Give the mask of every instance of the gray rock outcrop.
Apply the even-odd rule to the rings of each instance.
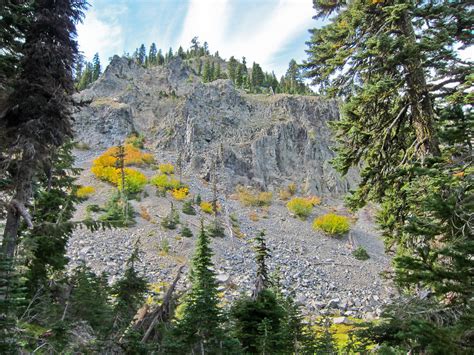
[[[172,152],[176,158],[179,151],[185,159],[187,168],[192,169],[200,176],[208,176],[212,161],[217,160],[222,180],[231,190],[237,184],[253,185],[264,189],[275,190],[290,182],[296,182],[304,192],[323,195],[340,195],[356,185],[358,174],[352,170],[344,179],[331,167],[330,160],[334,158],[332,134],[327,123],[338,119],[339,112],[337,102],[313,96],[277,95],[252,95],[236,90],[230,80],[218,80],[205,84],[195,74],[192,68],[179,58],[172,60],[169,64],[146,69],[125,58],[115,56],[100,79],[87,89],[75,96],[80,108],[75,114],[77,139],[95,148],[104,148],[118,143],[133,131],[144,134],[152,149]]]

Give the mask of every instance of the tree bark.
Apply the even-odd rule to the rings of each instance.
[[[409,55],[404,65],[407,75],[407,82],[413,126],[415,131],[418,151],[414,153],[421,157],[429,155],[436,156],[440,155],[439,143],[434,126],[435,122],[435,117],[432,100],[431,100],[419,52],[417,52]],[[400,22],[400,27],[401,31],[408,41],[408,46],[417,47],[415,32],[413,26],[411,16],[407,9],[402,16]]]
[[[32,169],[26,166],[25,169],[21,169],[21,172],[17,174],[16,178],[17,180],[16,191],[8,210],[5,228],[3,238],[1,252],[2,250],[2,257],[10,260],[14,258],[17,244],[21,218],[22,214],[19,208],[14,206],[20,204],[18,205],[26,206],[31,198],[32,190],[31,184],[33,176]]]

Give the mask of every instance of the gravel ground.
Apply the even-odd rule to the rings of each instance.
[[[231,301],[242,292],[251,292],[255,271],[254,257],[252,247],[252,237],[261,230],[265,230],[267,243],[272,256],[268,262],[271,271],[278,271],[284,292],[294,294],[297,302],[302,304],[305,312],[312,314],[332,313],[370,318],[379,315],[381,305],[388,302],[394,291],[387,282],[381,278],[380,273],[390,268],[390,258],[384,254],[383,244],[374,226],[374,207],[366,207],[353,216],[344,208],[341,201],[324,198],[321,205],[314,208],[311,216],[305,221],[293,218],[285,207],[285,202],[276,198],[268,209],[256,209],[242,206],[238,201],[220,195],[220,202],[223,207],[222,220],[229,221],[228,215],[237,216],[242,237],[231,236],[228,230],[225,238],[215,238],[212,243],[216,271],[225,300]],[[201,219],[209,222],[211,217],[198,210],[196,216],[189,216],[181,213],[182,203],[168,198],[156,197],[155,187],[147,186],[140,201],[131,201],[136,213],[136,226],[91,232],[85,229],[77,229],[70,240],[68,250],[71,269],[84,261],[97,272],[107,271],[112,283],[123,272],[134,245],[139,238],[141,259],[137,267],[152,282],[171,282],[180,264],[189,264]],[[364,246],[370,256],[370,260],[362,261],[356,260],[351,253],[353,247],[347,237],[335,239],[314,231],[311,226],[313,218],[328,212],[334,212],[351,216],[354,222],[350,233],[356,245]],[[90,151],[76,151],[76,164],[84,169],[79,179],[79,184],[95,186],[97,192],[78,207],[75,218],[79,220],[86,216],[86,206],[90,204],[104,205],[113,192],[113,187],[94,178],[90,171],[91,160],[101,153]],[[174,231],[164,230],[160,225],[160,219],[170,211],[172,202],[179,212],[181,222],[188,224],[194,234],[194,238],[183,238],[179,236],[180,227]],[[191,195],[201,194],[204,201],[212,198],[211,187],[198,178],[192,177],[185,172],[182,180],[190,186]],[[174,158],[163,153],[158,158],[158,162],[173,162]],[[152,218],[146,221],[138,213],[145,208]],[[157,172],[150,170],[142,170],[149,178]],[[185,276],[179,287],[186,287]],[[163,251],[165,245],[169,244],[169,252]]]

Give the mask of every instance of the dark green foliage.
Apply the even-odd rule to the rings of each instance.
[[[192,238],[193,236],[193,234],[190,228],[186,225],[184,226],[183,226],[180,233],[182,237],[187,238]]]
[[[359,246],[352,252],[352,255],[358,260],[364,261],[365,260],[369,259],[370,257],[366,250],[363,247]]]
[[[319,326],[323,329],[319,333],[315,341],[313,347],[314,353],[318,354],[322,354],[335,355],[339,353],[336,345],[335,340],[330,330],[331,320],[327,317],[323,317],[319,322]]]
[[[283,308],[277,301],[275,294],[270,290],[263,290],[255,300],[251,298],[242,298],[236,301],[232,308],[231,313],[235,335],[240,341],[245,352],[250,353],[271,353],[277,351],[282,351],[280,334],[279,333],[285,313]]]
[[[206,228],[206,231],[209,236],[214,238],[218,237],[221,238],[225,237],[225,229],[220,219],[218,218],[213,219]]]
[[[86,211],[89,212],[95,212],[95,213],[103,211],[101,207],[99,205],[95,204],[91,204],[86,207]]]
[[[365,343],[369,342],[382,343],[389,347],[395,348],[401,353],[405,353],[410,350],[416,353],[424,351],[429,354],[469,354],[474,346],[474,340],[472,336],[472,324],[474,320],[474,315],[471,307],[464,309],[460,307],[450,307],[440,304],[434,300],[410,298],[396,303],[385,308],[383,315],[384,321],[379,323],[368,324],[368,328],[356,332],[357,338]]]
[[[69,301],[69,307],[67,313],[67,319],[70,321],[84,320],[88,322],[94,330],[102,334],[106,334],[110,329],[112,325],[112,308],[109,302],[109,298],[110,290],[107,281],[106,275],[97,276],[89,267],[83,265],[75,269],[70,281],[72,289]]]
[[[99,56],[99,55],[100,54],[96,53],[93,58],[92,63],[92,81],[96,81],[99,77],[102,72]]]
[[[152,43],[149,50],[148,59],[148,66],[153,66],[158,64],[157,49],[156,44],[154,43]]]
[[[182,211],[183,213],[189,215],[196,215],[196,212],[193,206],[193,202],[190,200],[183,202]]]
[[[0,10],[0,48],[2,48],[0,55],[0,84],[6,89],[8,83],[17,71],[19,62],[22,55],[21,50],[22,44],[25,38],[25,34],[31,20],[31,1],[10,1],[3,1]]]
[[[201,196],[199,193],[196,197],[195,202],[195,204],[199,206],[201,204],[202,200]]]
[[[163,218],[161,222],[161,226],[166,229],[175,230],[180,221],[178,210],[177,212],[173,205],[168,215]]]
[[[192,284],[191,289],[185,297],[183,317],[178,320],[174,328],[169,336],[165,338],[164,352],[169,353],[231,353],[231,347],[236,345],[225,333],[223,328],[224,318],[220,307],[215,274],[212,270],[213,265],[212,260],[212,251],[210,247],[210,240],[205,231],[202,225],[197,241],[195,253],[192,260],[192,267],[190,273],[190,279]]]
[[[22,284],[20,276],[12,260],[0,257],[0,353],[5,354],[15,353],[18,348],[19,334],[17,326],[17,320],[20,313],[25,304],[25,297],[26,293]]]
[[[433,294],[435,300],[449,310],[465,310],[451,323],[439,324],[435,318],[426,318],[420,324],[416,313],[399,320],[406,325],[404,332],[409,350],[417,352],[443,352],[445,348],[454,353],[463,352],[462,342],[447,346],[445,334],[452,328],[462,327],[462,317],[468,317],[474,292],[472,215],[473,204],[472,133],[472,94],[467,88],[472,86],[471,69],[472,63],[461,60],[455,46],[471,46],[474,38],[471,28],[474,8],[461,1],[411,2],[402,1],[340,2],[314,1],[314,5],[321,16],[334,13],[328,25],[320,29],[313,29],[309,47],[308,73],[323,92],[331,96],[344,97],[341,120],[335,123],[339,145],[335,166],[344,173],[353,165],[362,165],[360,185],[348,201],[353,208],[359,207],[371,200],[382,204],[377,220],[382,228],[387,248],[395,252],[395,281],[403,288],[415,293],[421,290]],[[439,341],[419,341],[416,327],[420,333],[424,332],[428,339],[439,331]],[[420,314],[431,314],[427,304],[418,306]],[[404,317],[403,313],[394,313],[392,318]]]
[[[139,245],[138,242],[127,262],[127,267],[123,276],[113,285],[112,292],[116,297],[114,309],[115,317],[114,323],[115,327],[121,328],[128,327],[135,314],[144,301],[144,295],[147,290],[147,282],[145,278],[139,275],[135,268],[135,263],[139,258]]]
[[[107,203],[105,207],[105,212],[99,219],[102,221],[107,222],[116,227],[124,227],[134,225],[135,223],[134,217],[135,213],[132,207],[126,198],[123,198],[122,193],[118,192],[111,197],[111,198]]]
[[[146,49],[144,45],[145,44],[140,44],[142,45],[138,48],[136,60],[138,64],[144,65],[146,60]]]
[[[50,171],[43,175],[34,187],[34,215],[33,219],[34,229],[24,229],[22,242],[26,260],[28,286],[31,297],[37,288],[45,282],[53,272],[63,271],[68,261],[65,255],[67,242],[75,226],[67,222],[72,218],[76,209],[75,205],[80,202],[80,198],[76,195],[77,187],[75,183],[76,177],[79,173],[79,169],[73,167],[72,144],[67,144],[53,154]]]

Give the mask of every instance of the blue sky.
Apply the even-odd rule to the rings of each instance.
[[[306,58],[305,43],[310,37],[308,29],[319,25],[313,18],[312,0],[89,0],[91,5],[86,14],[84,22],[78,26],[78,30],[80,49],[89,61],[97,51],[103,64],[108,63],[108,58],[115,54],[132,53],[142,42],[148,47],[153,42],[165,52],[172,46],[175,51],[181,44],[185,50],[190,46],[190,40],[197,35],[202,43],[207,40],[211,53],[219,50],[221,57],[228,58],[233,55],[237,58],[246,57],[249,64],[256,60],[267,71],[273,70],[279,76],[285,73],[289,61],[293,58],[299,62]]]

